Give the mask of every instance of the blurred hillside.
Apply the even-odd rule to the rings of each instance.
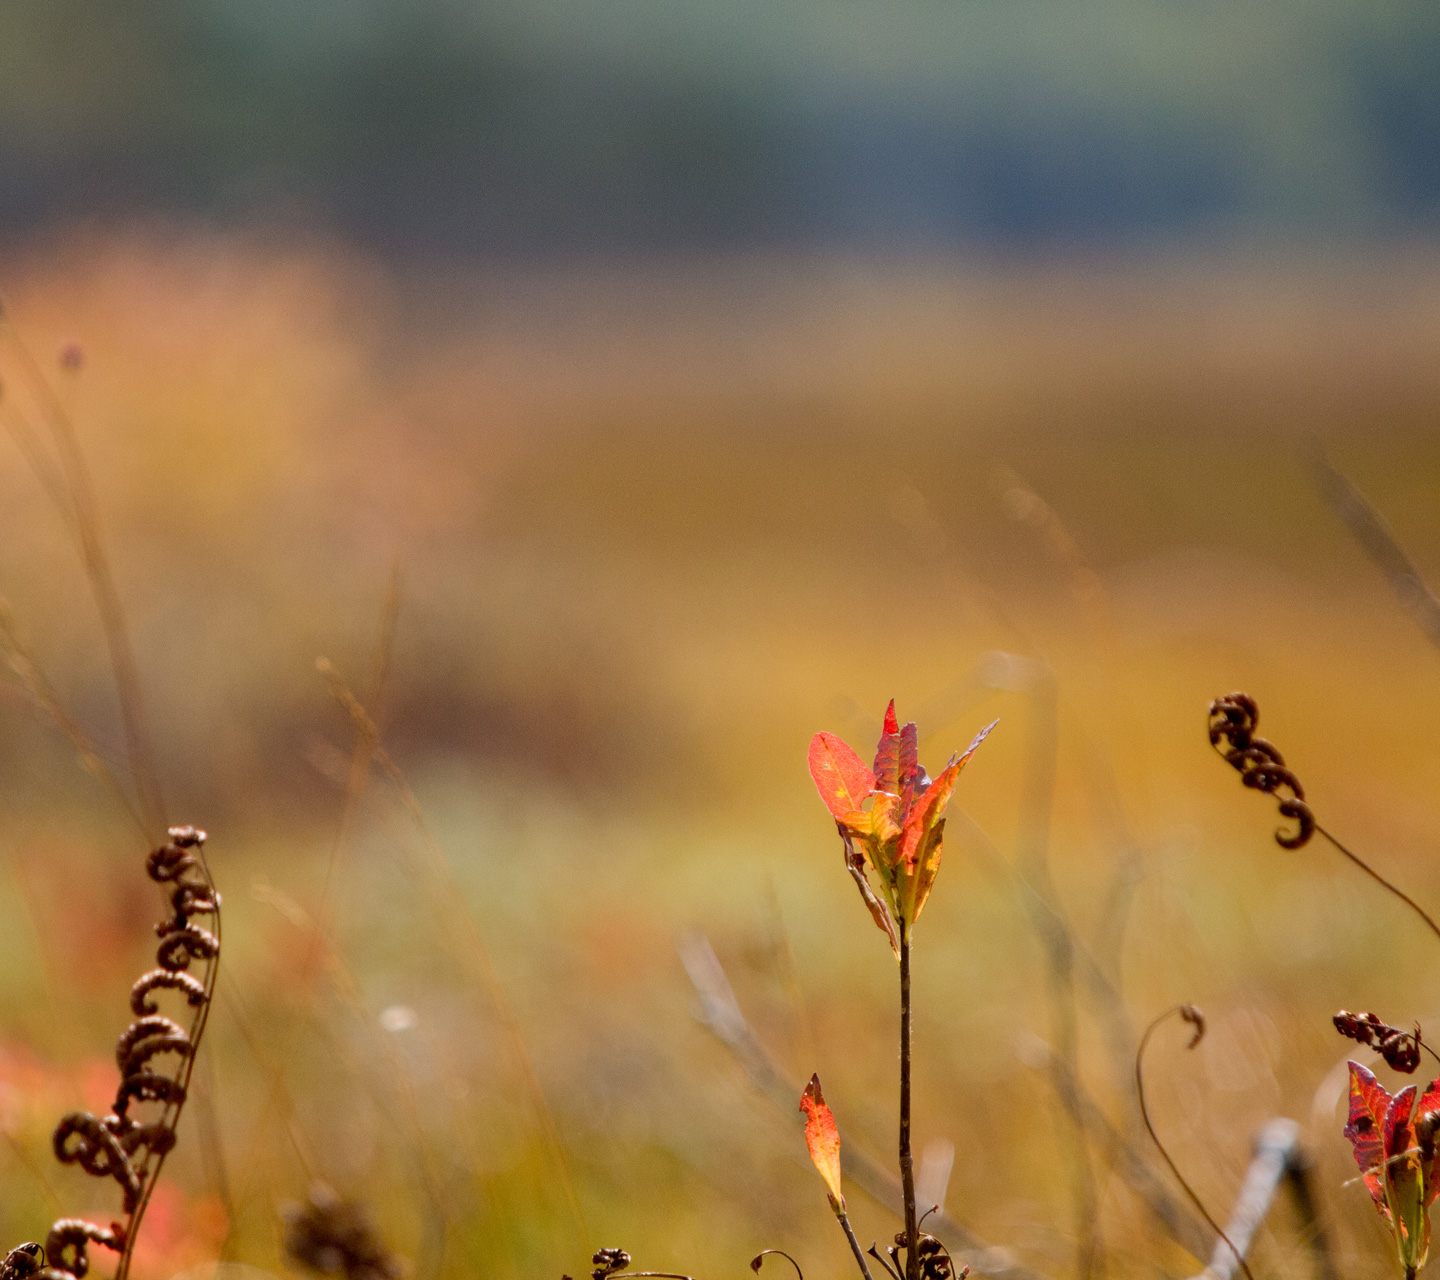
[[[409,254],[581,253],[637,247],[954,244],[1000,246],[1220,238],[1402,236],[1431,229],[1440,210],[1440,100],[1432,90],[1440,53],[1440,12],[1420,0],[1284,0],[1260,7],[1235,0],[1127,0],[868,4],[805,0],[779,7],[757,0],[505,0],[484,4],[445,0],[249,0],[14,0],[0,9],[0,227],[22,232],[67,218],[110,220],[159,210],[239,223],[328,228]]]

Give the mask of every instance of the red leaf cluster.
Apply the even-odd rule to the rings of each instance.
[[[821,797],[836,821],[845,844],[847,864],[878,926],[887,933],[898,954],[898,930],[916,922],[932,889],[941,861],[945,810],[961,769],[994,726],[983,728],[963,754],[952,759],[932,782],[918,760],[918,730],[913,722],[900,726],[891,700],[872,766],[867,766],[855,751],[836,735],[824,732],[814,735],[809,750],[810,772]],[[884,901],[871,888],[866,873],[867,867],[878,877]]]

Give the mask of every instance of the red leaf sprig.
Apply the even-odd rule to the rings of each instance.
[[[1349,1063],[1350,1076],[1349,1115],[1344,1134],[1350,1141],[1364,1181],[1380,1214],[1394,1237],[1401,1266],[1409,1277],[1425,1265],[1430,1237],[1429,1208],[1440,1192],[1440,1157],[1437,1153],[1436,1132],[1440,1125],[1440,1080],[1430,1083],[1416,1105],[1417,1088],[1412,1084],[1392,1096],[1368,1069],[1353,1061]]]
[[[840,1138],[833,1113],[824,1100],[818,1075],[813,1073],[801,1096],[800,1109],[805,1114],[805,1135],[807,1148],[811,1159],[826,1185],[831,1206],[838,1215],[845,1214],[846,1207],[841,1188]]]
[[[998,721],[981,730],[964,753],[952,759],[932,782],[918,760],[918,732],[914,721],[900,726],[891,700],[872,767],[867,765],[849,745],[832,733],[817,732],[809,747],[809,768],[817,789],[836,822],[845,845],[846,864],[879,928],[885,932],[899,955],[899,930],[915,924],[934,885],[941,860],[945,810],[961,769]],[[884,901],[870,885],[866,869],[875,871]]]

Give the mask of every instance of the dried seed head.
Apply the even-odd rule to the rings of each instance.
[[[1285,765],[1284,757],[1273,744],[1255,734],[1259,707],[1249,695],[1237,692],[1217,698],[1210,704],[1208,729],[1210,744],[1240,773],[1243,785],[1276,797],[1281,815],[1297,822],[1293,833],[1280,829],[1275,832],[1276,842],[1286,849],[1300,848],[1312,838],[1316,825],[1314,815],[1304,798],[1304,789],[1295,773]]]
[[[1408,1075],[1418,1068],[1421,1053],[1422,1035],[1420,1024],[1415,1022],[1413,1032],[1405,1032],[1384,1022],[1373,1013],[1342,1010],[1335,1014],[1332,1020],[1337,1030],[1344,1036],[1375,1049],[1392,1069]]]
[[[956,1280],[953,1260],[945,1246],[934,1236],[920,1231],[917,1241],[916,1254],[923,1280]],[[902,1275],[905,1269],[899,1265],[898,1253],[906,1247],[906,1234],[902,1231],[895,1234],[895,1247],[886,1251],[895,1259]],[[967,1268],[961,1270],[961,1277],[969,1273]]]
[[[45,1255],[42,1247],[39,1243],[30,1242],[18,1246],[10,1251],[0,1263],[0,1280],[26,1280],[35,1275],[45,1265]]]
[[[1187,1049],[1193,1049],[1201,1042],[1206,1031],[1206,1023],[1203,1013],[1195,1006],[1187,1004],[1180,1007],[1178,1011],[1181,1019],[1194,1027],[1194,1031],[1190,1040],[1187,1045]]]
[[[1428,1164],[1435,1154],[1435,1140],[1437,1132],[1440,1128],[1440,1111],[1429,1111],[1420,1116],[1415,1122],[1414,1128],[1421,1157]]]
[[[628,1252],[620,1248],[601,1248],[591,1257],[594,1268],[591,1274],[593,1280],[602,1280],[629,1267],[632,1260]]]

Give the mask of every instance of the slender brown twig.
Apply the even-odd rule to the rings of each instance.
[[[1377,883],[1409,907],[1424,923],[1435,936],[1440,939],[1440,925],[1413,899],[1396,885],[1382,875],[1363,859],[1344,844],[1317,821],[1315,829],[1321,835],[1337,850]]]
[[[767,1248],[755,1256],[750,1263],[750,1268],[758,1274],[762,1267],[764,1258],[769,1255],[778,1255],[789,1261],[796,1271],[800,1280],[804,1280],[803,1273],[797,1261],[788,1253],[783,1250],[772,1248]]]
[[[865,1280],[873,1280],[862,1250],[849,1219],[848,1213],[842,1208],[836,1214],[858,1265]]]
[[[901,1015],[900,1042],[899,1162],[903,1195],[906,1242],[906,1280],[919,1280],[918,1231],[911,1134],[911,1091],[912,1021],[911,960],[913,931],[902,917],[899,923],[900,962],[899,966]]]
[[[1135,1057],[1135,1081],[1141,1116],[1148,1133],[1174,1176],[1199,1213],[1231,1250],[1248,1280],[1255,1279],[1243,1256],[1230,1240],[1225,1231],[1212,1216],[1191,1186],[1181,1173],[1157,1133],[1149,1115],[1145,1095],[1142,1068],[1144,1055],[1151,1037],[1160,1024],[1171,1015],[1178,1015],[1196,1029],[1187,1047],[1194,1049],[1204,1035],[1205,1025],[1203,1015],[1193,1005],[1177,1005],[1163,1012],[1151,1022],[1142,1035]]]

